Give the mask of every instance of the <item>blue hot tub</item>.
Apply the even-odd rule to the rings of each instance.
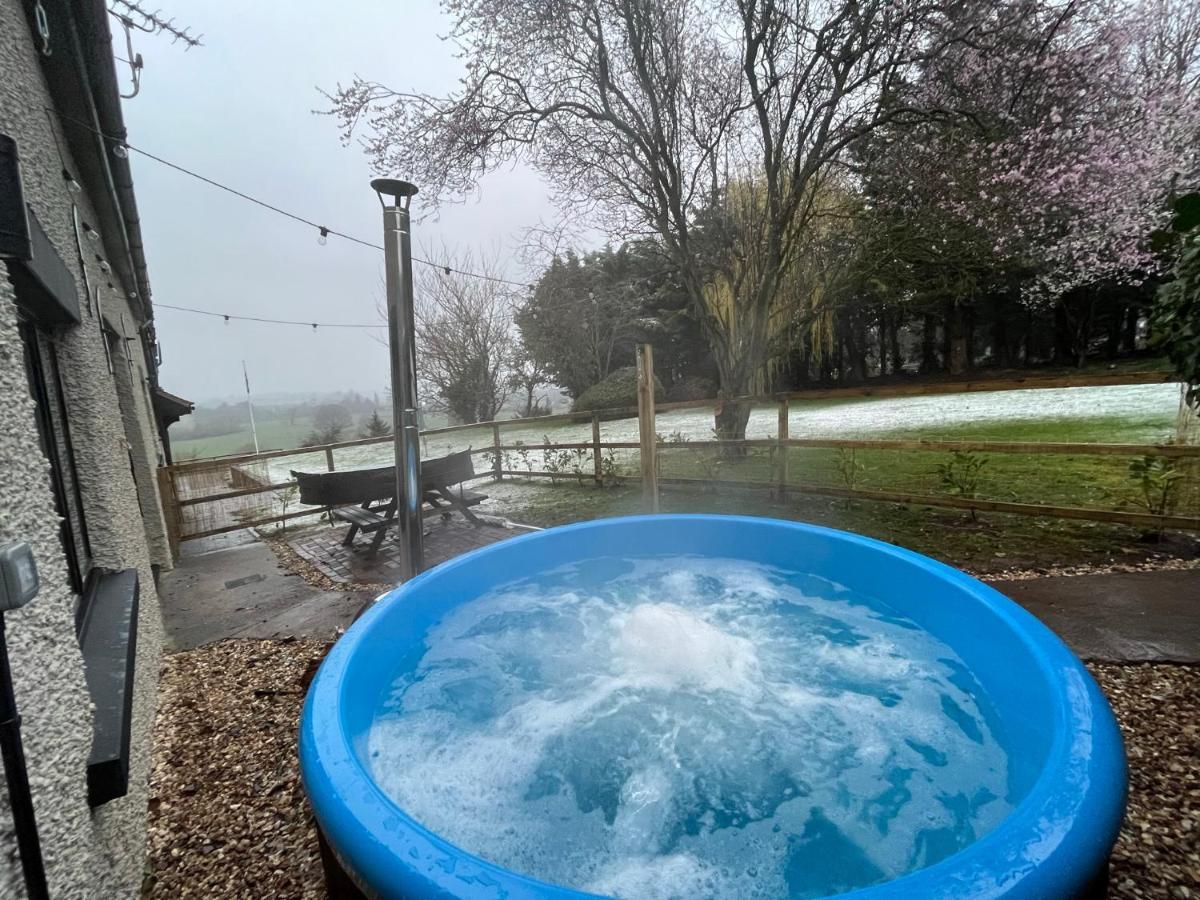
[[[650,516],[593,521],[510,539],[440,565],[382,598],[333,648],[310,688],[300,728],[302,777],[321,831],[337,862],[366,895],[385,897],[581,897],[587,882],[562,887],[485,860],[476,846],[459,846],[425,826],[438,807],[414,817],[374,775],[379,740],[371,732],[381,715],[392,715],[404,736],[410,708],[396,698],[425,678],[443,677],[447,659],[419,671],[413,668],[451,621],[477,652],[507,639],[480,617],[470,629],[455,617],[503,584],[536,584],[553,601],[554,585],[586,577],[599,587],[665,559],[693,559],[706,581],[704,562],[718,560],[728,570],[751,563],[805,592],[809,583],[835,586],[803,627],[830,629],[820,646],[836,663],[855,642],[871,650],[863,658],[901,686],[938,667],[963,691],[958,703],[941,693],[944,710],[962,727],[947,742],[906,740],[946,778],[960,772],[974,776],[972,753],[1003,749],[1003,771],[989,771],[990,788],[963,785],[964,803],[982,804],[992,819],[959,828],[960,843],[932,855],[925,836],[907,868],[885,877],[861,859],[851,875],[813,881],[809,869],[827,859],[836,867],[844,838],[830,843],[832,804],[857,811],[846,819],[868,853],[874,828],[881,847],[894,837],[880,808],[899,797],[911,805],[930,795],[904,785],[914,767],[897,764],[891,751],[858,754],[839,793],[829,795],[784,845],[810,849],[803,868],[791,867],[783,895],[815,896],[813,884],[846,884],[834,892],[858,898],[965,897],[1067,898],[1102,895],[1109,854],[1121,823],[1127,786],[1123,747],[1113,715],[1090,675],[1065,646],[1033,617],[986,585],[926,557],[849,533],[777,520],[718,516]],[[694,696],[726,687],[703,684],[689,667],[688,641],[711,649],[704,673],[715,671],[726,681],[744,680],[748,668],[735,656],[763,649],[740,635],[721,637],[704,610],[654,602],[618,614],[631,637],[613,651],[630,653],[641,668],[636,689]],[[739,813],[716,821],[710,812],[673,833],[694,850],[755,824]],[[922,646],[945,648],[908,670],[892,642],[879,644],[869,632],[872,622]],[[888,760],[892,788],[866,800],[844,785],[875,783],[868,759]],[[495,704],[496,688],[475,686],[464,707],[472,713]],[[664,618],[680,637],[644,652],[645,639]],[[827,625],[829,604],[854,606],[855,625]],[[596,809],[583,818],[605,827],[623,814]],[[506,828],[500,816],[482,814],[467,828]],[[771,738],[758,752],[786,755],[786,742]],[[812,783],[783,791],[795,806],[798,795],[822,787]],[[638,796],[654,796],[653,778],[638,777]],[[986,738],[964,712],[975,708],[990,731]],[[869,709],[881,711],[899,700],[882,695]],[[560,737],[557,753],[568,756],[578,748]],[[944,800],[956,791],[943,780],[935,794]],[[540,794],[571,793],[555,780]],[[881,598],[887,605],[876,610],[860,598]],[[892,648],[883,668],[876,645]],[[645,881],[627,893],[647,895]],[[405,666],[418,674],[396,679]]]

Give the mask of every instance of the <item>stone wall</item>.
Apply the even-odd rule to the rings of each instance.
[[[161,457],[146,382],[149,366],[138,337],[139,320],[127,298],[134,288],[99,267],[104,245],[76,244],[73,203],[82,219],[96,225],[97,218],[85,195],[68,192],[60,170],[77,171],[55,119],[21,0],[0,0],[0,131],[17,139],[26,198],[77,282],[83,323],[56,331],[48,343],[60,367],[94,566],[138,569],[141,587],[129,794],[91,811],[87,805],[86,764],[91,742],[91,711],[72,619],[75,602],[58,536],[47,461],[41,452],[18,332],[14,290],[0,265],[0,541],[23,540],[32,544],[44,587],[30,606],[7,615],[8,641],[37,816],[52,898],[135,897],[142,881],[151,730],[155,711],[162,625],[152,566],[171,565],[153,470]],[[0,897],[25,895],[7,799],[0,795]],[[85,280],[98,289],[103,315],[96,309],[96,296],[85,296]],[[103,320],[117,333],[105,340]]]

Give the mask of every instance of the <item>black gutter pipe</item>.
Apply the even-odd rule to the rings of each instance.
[[[48,900],[49,896],[32,798],[20,732],[20,721],[14,693],[6,640],[4,615],[0,610],[0,751],[2,755],[20,858],[29,900]]]

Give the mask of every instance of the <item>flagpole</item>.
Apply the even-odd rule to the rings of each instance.
[[[249,382],[245,362],[243,359],[242,363],[246,392],[250,424],[253,439],[255,455],[260,451],[255,422]]]

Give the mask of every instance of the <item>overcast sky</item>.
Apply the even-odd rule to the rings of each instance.
[[[337,3],[162,0],[164,14],[204,35],[203,46],[186,52],[167,38],[135,33],[135,49],[145,60],[141,92],[123,105],[131,144],[330,227],[378,242],[381,237],[380,205],[367,183],[374,175],[360,147],[341,145],[334,119],[312,114],[327,103],[316,88],[331,88],[357,74],[397,87],[441,91],[454,87],[461,70],[453,46],[440,39],[449,28],[435,0],[351,0]],[[321,247],[314,230],[259,208],[131,152],[154,302],[265,317],[356,323],[377,322],[382,276],[381,253],[334,237]],[[240,364],[246,359],[254,392],[382,391],[388,380],[387,351],[365,331],[228,322],[159,307],[155,316],[163,351],[162,386],[197,402],[242,392]],[[515,256],[524,228],[553,216],[544,187],[534,172],[519,170],[490,175],[474,200],[444,209],[436,220],[417,224],[414,247],[449,245]],[[512,277],[528,276],[515,257],[505,264]],[[125,56],[121,29],[113,22],[119,57]]]

